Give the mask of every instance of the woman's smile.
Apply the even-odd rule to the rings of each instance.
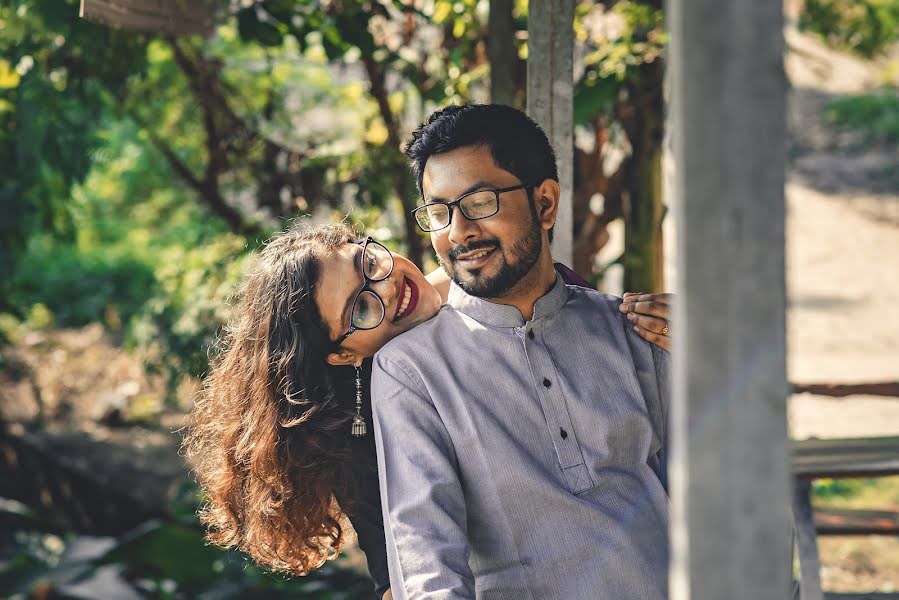
[[[399,297],[401,299],[398,305],[393,319],[394,323],[398,322],[407,316],[413,313],[417,304],[419,293],[417,285],[407,277],[403,275],[402,286]]]

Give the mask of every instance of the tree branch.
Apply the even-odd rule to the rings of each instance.
[[[383,66],[378,63],[369,55],[363,55],[363,61],[370,84],[370,92],[378,104],[380,116],[388,132],[387,144],[391,152],[396,153],[396,158],[394,162],[394,190],[402,204],[406,236],[409,252],[409,259],[421,269],[423,268],[424,246],[418,232],[418,228],[410,212],[415,208],[415,201],[410,197],[407,187],[409,172],[400,152],[401,140],[396,120],[390,106],[385,81]]]
[[[151,143],[163,156],[176,175],[198,194],[199,198],[211,212],[226,222],[230,230],[236,233],[250,237],[262,234],[264,230],[257,224],[248,222],[239,211],[228,205],[218,190],[217,186],[213,187],[206,181],[200,180],[165,141],[153,131],[143,119],[133,110],[127,110],[128,115],[147,133]]]

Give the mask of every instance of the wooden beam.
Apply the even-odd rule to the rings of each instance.
[[[849,384],[827,383],[792,384],[792,393],[796,394],[805,393],[835,397],[845,397],[857,395],[873,395],[899,398],[899,381],[893,382],[884,382]]]
[[[669,0],[670,60],[668,74],[671,92],[670,122],[674,157],[674,206],[678,235],[675,322],[681,324],[674,348],[675,367],[671,451],[672,560],[670,597],[675,600],[750,600],[786,598],[790,582],[790,485],[786,418],[784,233],[785,77],[783,69],[782,3],[738,0]]]
[[[820,557],[817,544],[817,535],[811,503],[811,482],[807,480],[795,480],[793,490],[793,502],[794,530],[800,566],[800,600],[823,600],[823,594],[820,578]]]
[[[193,34],[208,36],[212,34],[215,24],[216,10],[222,4],[216,0],[81,0],[80,17],[117,27],[141,31],[166,33],[178,36]]]
[[[572,202],[573,180],[573,34],[574,0],[529,0],[528,27],[527,100],[527,113],[540,124],[547,134],[556,153],[561,190],[560,205],[554,231],[553,252],[554,259],[570,265],[573,258],[573,209]]]

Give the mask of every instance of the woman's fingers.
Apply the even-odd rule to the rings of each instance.
[[[624,313],[635,313],[652,316],[664,319],[670,319],[670,303],[664,299],[656,298],[663,295],[655,295],[656,299],[637,301],[627,299],[619,305],[619,310]]]
[[[626,318],[633,324],[651,333],[667,336],[670,335],[670,324],[666,319],[648,316],[635,313],[628,313]]]
[[[671,293],[666,293],[646,294],[638,292],[625,292],[623,296],[624,302],[629,303],[645,301],[652,301],[669,304],[674,300],[675,295]]]
[[[624,293],[623,303],[619,306],[619,310],[627,315],[627,319],[634,325],[635,332],[644,339],[669,351],[671,344],[670,305],[674,298],[673,294],[667,293],[653,294],[631,293]]]
[[[635,332],[644,339],[670,352],[671,348],[671,338],[665,335],[661,335],[651,331],[649,331],[639,326],[634,326]]]

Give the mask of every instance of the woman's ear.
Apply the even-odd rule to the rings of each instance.
[[[535,187],[534,192],[535,202],[538,219],[543,229],[548,230],[554,226],[557,214],[561,192],[560,186],[557,181],[550,179],[546,179],[539,185]]]
[[[326,359],[328,363],[333,366],[353,366],[360,367],[364,358],[358,356],[354,353],[346,350],[339,350],[341,351],[328,354]]]

